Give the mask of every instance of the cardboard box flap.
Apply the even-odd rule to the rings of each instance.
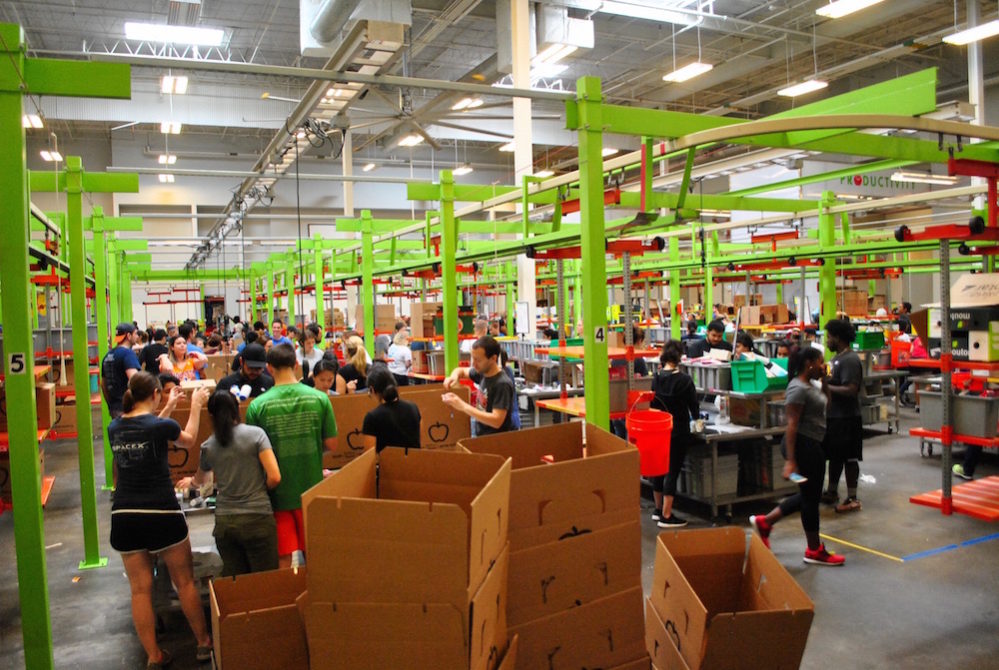
[[[610,668],[609,670],[650,670],[650,661],[647,655],[632,662],[627,663]]]
[[[974,274],[962,274],[951,288],[951,307],[965,308],[976,307],[987,307],[999,304],[999,274],[994,273]]]
[[[292,603],[306,588],[306,568],[275,570],[214,579],[209,588],[216,594],[214,598],[221,612],[249,612]]]
[[[405,399],[417,405],[421,415],[421,431],[420,444],[423,449],[453,449],[460,440],[468,439],[471,435],[471,420],[469,416],[444,404],[441,398],[443,394],[442,389],[432,389],[425,391],[406,392]],[[462,385],[452,390],[459,398],[470,403],[470,389]]]
[[[749,557],[746,566],[745,585],[753,593],[752,597],[756,605],[755,609],[780,609],[794,611],[808,612],[810,617],[814,610],[814,603],[803,589],[790,575],[770,550],[765,547],[756,534],[750,536]]]
[[[511,458],[514,470],[545,465],[549,463],[545,458],[550,458],[550,462],[559,463],[583,457],[583,425],[579,421],[536,428],[526,431],[500,433],[461,441],[462,446],[473,453],[488,454],[496,454]],[[531,439],[523,439],[527,435]]]
[[[320,482],[302,494],[302,508],[305,527],[308,535],[309,517],[309,503],[319,497],[377,498],[376,468],[377,456],[374,450],[370,450],[349,463],[331,476],[325,478]]]
[[[794,618],[783,612],[739,612],[718,615],[712,619],[710,633],[713,640],[738,640],[737,648],[725,644],[715,643],[707,645],[701,667],[722,670],[742,670],[750,668],[766,668],[776,670],[796,670],[800,665],[812,617],[810,612]]]
[[[641,585],[641,527],[636,519],[634,522],[511,553],[508,595],[508,617],[511,625],[517,625],[575,607]]]
[[[506,650],[498,667],[497,670],[514,670],[516,666],[516,662],[518,649],[519,636],[514,635],[510,640]]]
[[[650,599],[646,599],[645,611],[646,621],[646,648],[651,657],[652,665],[659,670],[690,670],[690,667],[683,658],[678,649],[679,639],[672,627],[668,628],[654,608]]]
[[[472,670],[487,670],[497,666],[507,639],[507,590],[510,553],[506,546],[472,599],[469,616],[470,628],[470,655],[468,667]]]
[[[445,602],[459,608],[467,604],[466,580],[456,581],[453,575],[466,575],[468,571],[467,515],[455,505],[400,501],[379,501],[351,498],[334,498],[319,496],[308,502],[308,513],[312,521],[306,525],[307,554],[310,558],[307,588],[315,600],[397,603]],[[356,566],[359,559],[364,561],[364,571],[372,578],[358,579]],[[373,522],[372,511],[375,505],[379,506],[378,522]]]
[[[623,452],[634,453],[637,460],[638,452],[636,447],[615,435],[592,424],[586,423],[585,427],[586,431],[586,451],[588,459],[607,454],[617,454]]]

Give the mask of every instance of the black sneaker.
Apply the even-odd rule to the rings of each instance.
[[[837,492],[833,491],[824,491],[821,496],[820,500],[822,504],[831,505],[836,505],[839,501],[839,497]]]
[[[663,518],[661,509],[655,509],[651,514],[651,518],[655,521],[659,521]]]
[[[660,519],[657,523],[657,526],[663,528],[679,528],[687,526],[687,520],[681,519],[670,513],[670,516],[665,518]]]

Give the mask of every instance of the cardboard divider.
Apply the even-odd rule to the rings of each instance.
[[[231,366],[234,354],[213,354],[207,356],[208,361],[205,367],[202,371],[202,378],[208,380],[213,380],[217,382],[232,372]]]
[[[293,670],[303,670],[309,667],[309,658],[304,625],[297,611],[296,600],[306,589],[305,568],[262,572],[212,580],[209,590],[216,670],[262,670],[274,667],[274,660],[279,658],[281,667]]]
[[[583,443],[583,423],[574,422],[512,433],[504,433],[460,441],[460,446],[473,453],[491,453],[512,459],[514,471],[511,481],[510,520],[511,551],[516,551],[557,541],[568,534],[579,534],[639,521],[639,453],[633,445],[591,425],[586,426],[586,448]]]
[[[668,626],[657,613],[650,599],[647,598],[645,607],[646,627],[646,648],[651,657],[652,665],[656,670],[691,670],[677,648],[679,639],[673,623]]]
[[[370,450],[302,495],[307,556],[322,556],[322,560],[310,563],[309,592],[316,601],[405,603],[445,602],[462,609],[478,588],[492,564],[507,544],[510,463],[496,456],[417,450],[389,449],[377,454]],[[365,571],[356,570],[358,557],[364,557]]]
[[[692,670],[700,668],[725,669],[768,667],[777,668],[799,668],[814,613],[814,604],[756,535],[750,537],[747,558],[746,533],[742,528],[726,528],[664,532],[658,536],[651,602],[667,630],[675,631],[677,648]]]
[[[650,660],[646,654],[645,656],[632,662],[627,663],[610,668],[609,670],[650,670]]]
[[[193,476],[197,471],[200,460],[201,445],[213,434],[213,423],[206,406],[202,406],[200,413],[198,430],[194,444],[189,447],[184,447],[176,442],[170,442],[168,449],[168,460],[170,467],[171,478],[175,483],[184,477]],[[190,415],[191,407],[176,407],[169,417],[180,423],[181,430],[185,429]],[[240,415],[241,421],[245,421],[246,413],[250,400],[240,403]]]
[[[517,668],[524,670],[577,670],[581,668],[613,668],[620,665],[628,665],[640,659],[647,659],[645,648],[645,628],[642,613],[642,587],[638,587],[519,626],[511,626],[510,633],[519,636]]]

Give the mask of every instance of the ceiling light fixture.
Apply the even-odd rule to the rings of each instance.
[[[663,76],[663,80],[667,82],[679,83],[684,82],[706,73],[713,69],[713,64],[696,61]]]
[[[160,183],[175,183],[175,176],[172,174],[159,174],[158,179]]]
[[[500,146],[498,151],[509,153],[515,152],[515,143],[512,141],[507,143]]]
[[[483,106],[484,102],[481,98],[475,98],[467,97],[460,100],[451,107],[451,111],[465,111]]]
[[[178,122],[165,121],[160,123],[160,130],[162,134],[180,134],[182,129],[182,123]]]
[[[40,116],[36,114],[26,114],[22,116],[22,127],[28,129],[40,129],[44,127],[43,122]]]
[[[998,35],[999,35],[999,19],[966,29],[942,38],[944,42],[953,45],[965,45]]]
[[[177,160],[177,156],[172,154],[161,154],[158,158],[158,163],[162,165],[171,165],[175,164]]]
[[[801,83],[778,90],[778,95],[786,97],[795,97],[808,94],[828,87],[828,82],[816,79],[812,79]]]
[[[534,176],[541,178],[548,178],[554,176],[554,171],[546,168],[546,169],[536,172]]]
[[[617,154],[621,150],[614,148],[608,147],[604,147],[601,152],[602,157],[608,157]]]
[[[405,136],[400,139],[397,146],[406,147],[413,147],[423,142],[424,138],[418,134],[414,133]]]
[[[472,173],[474,170],[471,165],[467,163],[457,167],[452,171],[455,176],[463,176]]]
[[[840,18],[877,4],[884,0],[835,0],[826,5],[816,10],[816,14],[833,19]]]
[[[63,158],[61,154],[57,151],[40,150],[40,154],[42,159],[47,162],[62,162]]]
[[[126,22],[124,26],[126,38],[130,40],[162,43],[185,44],[195,46],[217,47],[223,44],[225,37],[225,31],[220,29],[188,27],[140,22]]]
[[[953,186],[959,181],[957,177],[942,175],[937,175],[930,173],[925,173],[901,171],[896,171],[891,176],[891,181]]]
[[[366,164],[365,164],[362,169],[363,172],[369,172],[377,168],[376,163],[370,162]]]
[[[161,80],[161,93],[166,94],[174,94],[181,95],[186,94],[188,86],[188,76],[182,76],[164,75]]]

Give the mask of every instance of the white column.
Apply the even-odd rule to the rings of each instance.
[[[530,88],[531,33],[530,32],[530,0],[511,0],[511,6],[513,85],[519,88]],[[531,100],[527,98],[513,98],[514,131],[514,157],[515,175],[514,184],[518,186],[522,185],[522,176],[533,174],[533,146],[531,116]],[[518,285],[518,300],[528,302],[529,331],[533,334],[537,318],[536,278],[535,262],[523,255],[517,257]]]
[[[352,133],[348,128],[343,134],[342,165],[342,172],[344,176],[353,176]],[[343,181],[344,215],[347,219],[354,216],[354,183],[351,181]]]
[[[982,41],[978,40],[967,45],[968,55],[968,67],[969,101],[975,107],[975,118],[971,123],[975,125],[985,125],[985,91],[983,71],[983,54]],[[967,0],[968,29],[980,24],[980,9],[977,0]],[[974,198],[974,207],[980,209],[985,208],[986,196],[980,195]],[[984,186],[987,181],[983,178],[974,177],[971,181],[972,185]],[[979,142],[977,138],[971,142]]]

